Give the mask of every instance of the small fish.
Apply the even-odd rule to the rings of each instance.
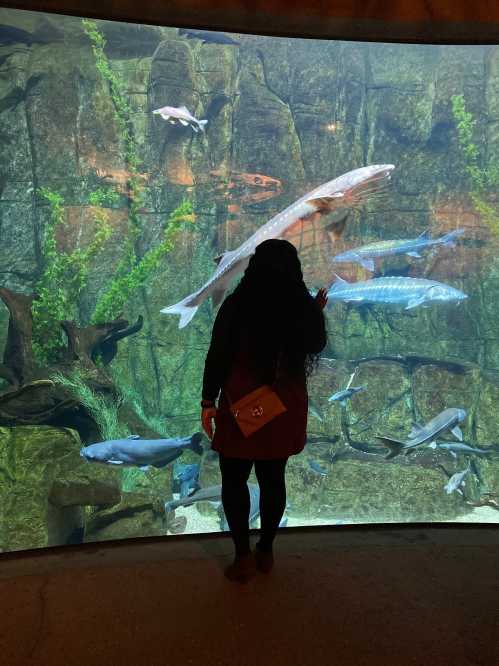
[[[462,492],[459,487],[466,484],[464,480],[471,468],[469,462],[466,469],[460,472],[456,472],[456,473],[452,475],[448,482],[444,487],[447,494],[451,494],[454,491],[460,491],[462,495]]]
[[[179,28],[178,34],[185,37],[188,39],[198,39],[202,41],[202,43],[212,43],[216,44],[237,46],[241,44],[232,38],[222,33],[213,31],[204,31]]]
[[[308,460],[309,467],[315,472],[321,475],[322,476],[327,476],[328,472],[325,468],[320,465],[321,464],[316,461],[312,460]]]
[[[491,451],[473,447],[463,442],[434,442],[429,444],[429,448],[443,450],[448,452],[454,457],[458,456],[455,454],[476,455],[480,456],[489,455]]]
[[[173,124],[179,123],[184,126],[190,126],[196,134],[199,128],[203,133],[205,130],[205,126],[208,121],[207,119],[199,120],[193,116],[185,106],[183,106],[178,108],[169,106],[165,106],[158,109],[153,110],[152,113],[160,116],[165,120]]]
[[[329,402],[339,402],[342,407],[346,406],[348,400],[352,398],[355,394],[366,389],[366,385],[356,387],[352,387],[340,391],[335,393],[329,398]]]
[[[126,466],[136,466],[146,471],[149,466],[160,468],[165,466],[180,456],[184,450],[189,449],[200,455],[204,452],[200,444],[202,433],[196,433],[191,436],[168,439],[142,439],[137,435],[131,435],[127,438],[114,440],[108,440],[84,446],[80,450],[80,456],[91,462],[113,465]]]
[[[372,243],[346,251],[333,257],[333,262],[349,262],[358,263],[366,269],[372,272],[374,271],[374,259],[387,256],[403,254],[415,258],[421,258],[420,252],[431,247],[441,246],[454,247],[456,238],[464,233],[464,229],[457,229],[435,239],[431,239],[426,231],[416,238],[412,239],[392,240],[381,241]]]
[[[180,490],[180,498],[187,496],[191,490],[197,488],[198,484],[200,465],[198,464],[183,464],[179,462],[175,462],[173,470],[173,486],[172,491],[177,492],[176,488]]]
[[[328,227],[335,236],[339,237],[343,231],[350,210],[382,195],[388,186],[394,165],[372,165],[353,170],[312,190],[273,217],[256,231],[235,250],[228,251],[216,258],[217,267],[211,278],[200,288],[177,303],[161,309],[160,313],[180,315],[179,328],[185,327],[193,318],[202,302],[210,296],[215,307],[220,304],[231,281],[246,268],[252,255],[259,244],[265,240],[272,238],[280,238],[287,230],[298,222],[314,219],[318,216],[336,212],[338,208],[346,209],[346,213],[340,220],[336,220]]]
[[[449,408],[444,410],[423,426],[415,423],[410,433],[407,442],[386,436],[376,436],[390,451],[385,458],[390,459],[398,455],[403,451],[407,453],[411,452],[414,448],[422,444],[435,441],[440,434],[448,430],[461,441],[463,437],[462,432],[458,424],[466,418],[466,410],[458,408]]]
[[[350,303],[354,305],[373,304],[398,304],[405,305],[405,311],[432,302],[444,302],[461,301],[467,298],[466,294],[448,285],[435,281],[421,278],[401,277],[385,277],[375,278],[365,281],[350,283],[337,276],[337,280],[328,291],[328,303],[339,301]]]

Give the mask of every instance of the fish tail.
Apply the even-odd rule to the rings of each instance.
[[[402,450],[405,445],[405,442],[392,438],[384,436],[376,436],[376,439],[380,440],[384,445],[390,449],[389,453],[385,457],[385,459],[390,459],[400,454]]]
[[[176,509],[179,504],[176,500],[170,500],[172,501],[165,502],[164,505],[164,509],[166,514],[170,513]]]
[[[196,433],[192,435],[190,443],[188,447],[189,448],[194,452],[199,455],[203,455],[203,449],[200,443],[202,439],[203,436],[201,432],[196,432]]]
[[[184,328],[189,323],[196,313],[198,306],[196,305],[189,305],[192,300],[192,295],[190,295],[185,298],[174,305],[166,307],[160,310],[161,313],[166,314],[179,314],[180,316],[179,329]]]

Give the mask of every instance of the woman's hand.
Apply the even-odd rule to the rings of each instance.
[[[325,307],[328,301],[327,290],[324,288],[320,288],[317,293],[315,297],[316,302],[322,310]]]
[[[212,440],[214,432],[213,427],[213,420],[215,417],[217,411],[215,407],[207,407],[202,408],[201,419],[202,427],[208,438]]]

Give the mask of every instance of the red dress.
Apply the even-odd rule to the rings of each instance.
[[[228,394],[231,402],[235,402],[263,384],[251,370],[251,361],[243,349],[237,353],[228,378],[223,387],[219,398],[217,415],[215,421],[216,429],[211,448],[228,457],[249,459],[253,460],[283,458],[300,453],[305,446],[308,408],[308,398],[305,377],[301,380],[293,377],[279,376],[273,387],[288,410],[277,416],[247,438],[243,435],[229,409]]]
[[[229,457],[255,460],[285,458],[301,452],[305,446],[308,408],[308,398],[305,371],[298,377],[281,368],[273,387],[288,410],[277,416],[247,438],[243,435],[229,409],[228,394],[231,402],[235,402],[263,384],[271,382],[273,378],[265,380],[262,376],[262,371],[255,368],[249,353],[249,341],[243,336],[236,336],[231,326],[237,306],[233,297],[229,295],[222,305],[215,320],[210,347],[206,358],[203,382],[203,399],[214,400],[220,393],[212,449]],[[321,351],[326,342],[326,337],[322,313],[314,301],[309,317],[313,320],[317,315],[317,322],[310,321],[311,339],[306,341],[305,349],[313,353]]]

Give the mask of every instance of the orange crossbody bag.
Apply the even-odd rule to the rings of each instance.
[[[241,431],[244,437],[248,437],[279,415],[287,411],[286,407],[273,389],[271,385],[265,384],[244,396],[234,403],[231,402],[230,396],[226,393],[229,404],[229,408]],[[282,355],[280,355],[277,361],[274,383],[277,379]]]

